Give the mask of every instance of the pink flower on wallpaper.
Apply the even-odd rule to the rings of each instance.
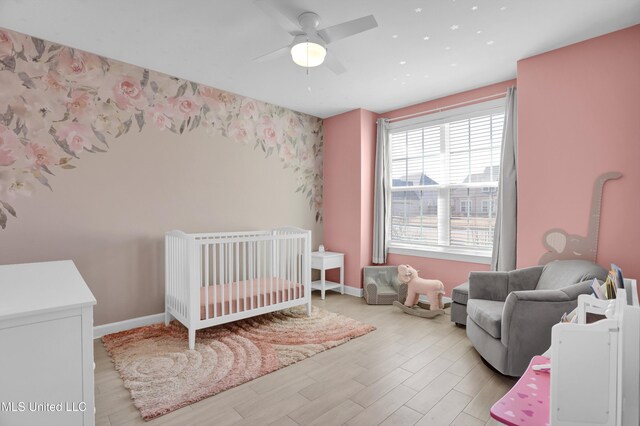
[[[289,163],[295,158],[296,154],[295,149],[289,144],[284,143],[281,147],[280,152],[280,158],[287,163]]]
[[[61,140],[66,141],[69,148],[75,155],[87,148],[91,148],[93,139],[94,139],[91,129],[87,125],[75,122],[69,122],[62,124],[56,133],[56,136]]]
[[[286,131],[289,136],[293,138],[297,138],[301,136],[303,130],[299,120],[297,116],[295,115],[291,115],[287,121],[287,126]]]
[[[203,99],[216,114],[222,115],[230,110],[232,105],[237,101],[237,98],[232,94],[210,87],[200,86],[198,91]]]
[[[100,60],[96,55],[68,48],[62,48],[59,53],[57,59],[58,72],[65,78],[70,81],[81,81],[91,79],[96,73],[100,66]]]
[[[34,167],[38,168],[47,167],[55,163],[56,159],[50,152],[46,146],[31,142],[25,146],[25,153],[27,158]]]
[[[88,92],[80,90],[74,90],[67,99],[66,105],[71,116],[78,118],[83,118],[88,116],[93,110],[93,98]]]
[[[169,108],[160,104],[156,104],[153,108],[149,110],[147,114],[149,118],[157,128],[161,130],[168,129],[172,128],[172,122]]]
[[[66,92],[69,88],[64,83],[62,78],[58,72],[54,71],[49,71],[42,79],[44,83],[46,88],[55,92]]]
[[[142,89],[138,80],[128,76],[124,76],[116,82],[112,88],[114,99],[120,109],[127,110],[137,107],[142,107],[144,102],[146,105],[146,101],[144,98]]]
[[[0,56],[4,56],[11,55],[13,50],[13,41],[9,33],[4,30],[0,30]]]
[[[241,119],[234,119],[230,124],[228,130],[228,136],[237,142],[246,144],[253,135],[254,130],[251,122]]]
[[[253,118],[257,117],[258,113],[258,108],[255,101],[251,100],[245,100],[242,105],[240,111],[242,116],[246,118]]]
[[[173,108],[175,116],[185,119],[189,117],[194,116],[199,114],[201,105],[196,101],[194,97],[190,96],[183,96],[178,98],[171,98],[167,101]]]
[[[257,127],[257,135],[259,139],[264,139],[265,143],[268,147],[274,147],[278,144],[280,135],[272,118],[268,116],[262,116]]]

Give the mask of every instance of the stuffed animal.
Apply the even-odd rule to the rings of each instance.
[[[408,287],[407,297],[403,306],[398,302],[393,304],[402,308],[405,312],[426,317],[432,317],[443,313],[444,305],[442,299],[444,292],[444,286],[442,281],[420,278],[417,271],[409,265],[398,265],[398,280],[402,283],[406,283]],[[413,311],[418,311],[414,307],[422,294],[426,295],[429,301],[429,310],[419,309],[421,311],[426,311],[421,314]]]

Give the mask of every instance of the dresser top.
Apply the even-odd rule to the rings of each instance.
[[[96,301],[72,260],[9,265],[0,265],[0,319],[6,319],[26,315],[50,312],[70,308],[94,305]]]

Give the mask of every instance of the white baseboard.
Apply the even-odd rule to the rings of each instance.
[[[160,312],[159,314],[155,314],[107,324],[94,327],[94,340],[108,334],[114,333],[156,323],[164,322],[165,314]]]

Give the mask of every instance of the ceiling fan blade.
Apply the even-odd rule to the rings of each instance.
[[[338,75],[342,74],[342,73],[346,72],[346,69],[344,65],[337,59],[335,55],[328,53],[325,58],[324,63],[331,71]]]
[[[276,59],[282,57],[286,56],[290,51],[290,45],[289,47],[288,45],[273,51],[257,57],[253,59],[253,61],[258,62],[264,62]]]
[[[278,4],[273,0],[255,0],[254,4],[261,9],[264,13],[268,15],[282,28],[289,33],[293,33],[300,32],[300,25],[296,17],[290,16],[285,9],[280,8]]]
[[[363,17],[350,21],[346,22],[322,29],[318,33],[323,39],[328,44],[351,36],[377,27],[378,25],[373,15]]]

